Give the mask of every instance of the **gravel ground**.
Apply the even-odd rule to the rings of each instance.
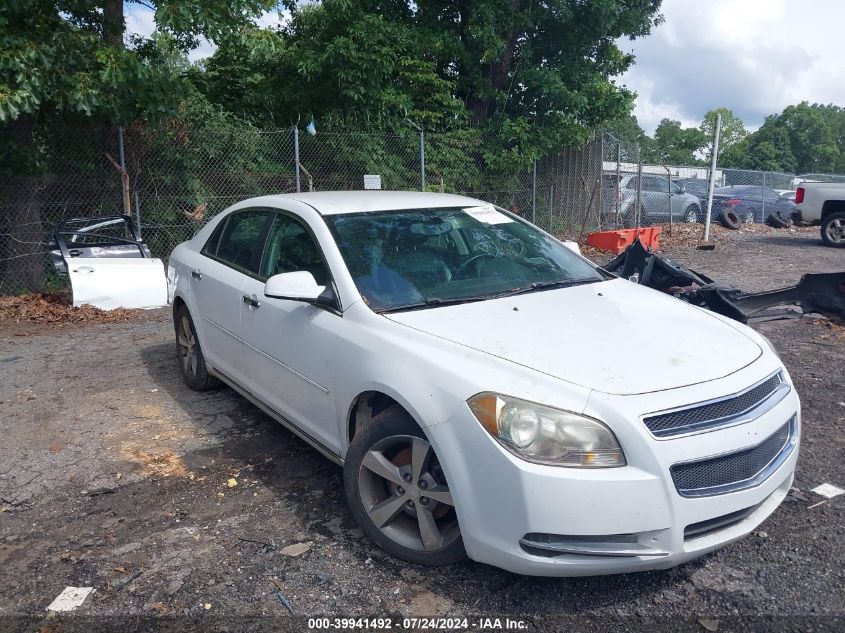
[[[782,506],[749,538],[670,571],[597,578],[549,579],[522,577],[472,562],[436,569],[407,564],[387,556],[364,537],[342,502],[341,471],[227,388],[201,395],[185,388],[176,370],[169,313],[163,309],[121,324],[45,325],[0,323],[0,630],[93,630],[98,627],[121,630],[234,627],[307,630],[307,621],[290,618],[275,592],[282,591],[296,615],[367,616],[489,616],[509,614],[531,630],[716,629],[831,630],[845,626],[845,495],[828,501],[808,490],[826,481],[845,488],[843,429],[845,418],[845,327],[826,319],[805,318],[764,323],[757,327],[774,341],[797,384],[804,406],[804,436],[794,490]],[[667,252],[678,261],[714,278],[752,291],[795,282],[803,272],[845,270],[845,250],[823,248],[815,232],[752,232],[718,233],[716,251],[697,251],[690,245],[670,245]],[[46,606],[68,585],[95,587],[73,621],[44,616]]]

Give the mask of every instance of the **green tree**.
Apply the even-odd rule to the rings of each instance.
[[[680,121],[664,118],[657,127],[643,161],[650,162],[655,162],[668,165],[694,165],[703,162],[695,155],[706,146],[707,140],[705,134],[698,128],[683,128]]]
[[[805,173],[810,172],[845,172],[845,109],[832,105],[802,103],[786,107],[781,113],[767,117],[760,129],[748,137],[748,151],[744,167]]]
[[[286,126],[311,116],[327,119],[368,122],[393,118],[401,120],[406,117],[428,128],[442,127],[462,120],[463,104],[455,98],[453,81],[439,75],[432,57],[420,54],[424,45],[410,23],[395,16],[361,12],[356,4],[331,0],[319,5],[306,5],[293,11],[290,22],[280,31],[255,28],[243,30],[239,38],[224,45],[193,74],[193,79],[211,100],[256,123]]]
[[[795,157],[792,152],[790,140],[788,131],[783,127],[778,126],[775,122],[775,117],[768,117],[762,127],[755,133],[750,136],[747,143],[747,152],[744,167],[750,169],[756,169],[770,171],[784,171],[791,172],[796,170],[797,164]]]
[[[609,122],[603,126],[604,131],[610,135],[612,143],[619,141],[620,145],[619,149],[622,160],[630,162],[637,162],[641,156],[648,156],[650,152],[650,146],[651,140],[640,126],[635,115],[630,114]]]
[[[6,0],[0,7],[0,124],[4,124],[4,140],[0,166],[5,172],[13,171],[23,185],[6,194],[5,202],[11,211],[10,224],[12,255],[20,261],[24,284],[31,289],[40,289],[44,279],[42,260],[33,253],[40,237],[40,214],[37,192],[37,124],[61,117],[83,116],[106,122],[128,122],[139,117],[158,118],[176,112],[185,88],[179,74],[170,65],[157,63],[147,55],[155,47],[141,45],[125,48],[123,0],[86,1],[80,0]],[[273,4],[263,0],[159,0],[154,2],[157,25],[184,49],[195,45],[199,36],[221,42],[230,32]]]
[[[472,125],[486,126],[500,117],[511,119],[525,118],[556,142],[570,141],[585,136],[583,132],[631,111],[633,94],[608,79],[623,72],[633,63],[633,56],[623,53],[615,43],[622,37],[644,37],[662,18],[658,15],[659,0],[591,0],[550,0],[541,4],[528,0],[482,0],[475,2],[444,3],[440,0],[423,0],[417,3],[416,22],[425,35],[442,71],[454,74],[457,96],[466,103]]]
[[[700,127],[707,149],[711,150],[716,123],[717,115],[721,115],[719,153],[718,159],[720,164],[725,153],[731,154],[731,149],[742,143],[748,135],[743,120],[725,106],[706,112]]]
[[[834,106],[827,106],[803,102],[797,105],[788,107],[775,119],[771,120],[772,127],[785,129],[788,135],[790,151],[795,158],[795,168],[800,172],[834,172],[839,164],[843,148],[840,135],[841,125],[840,120],[844,116],[841,108]]]
[[[597,126],[630,113],[634,95],[611,80],[630,66],[634,57],[620,52],[618,38],[645,36],[658,21],[659,0],[552,0],[538,5],[530,0],[489,0],[449,3],[436,0],[327,0],[317,5],[306,4],[294,9],[289,23],[273,36],[255,29],[245,40],[224,44],[206,65],[207,74],[197,77],[198,84],[212,100],[256,120],[267,116],[278,122],[312,115],[372,120],[411,118],[431,130],[456,128],[467,122],[506,147],[521,143],[527,153],[581,141]]]

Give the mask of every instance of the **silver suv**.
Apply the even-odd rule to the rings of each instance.
[[[657,221],[667,221],[670,216],[670,198],[672,219],[692,223],[700,221],[703,217],[700,198],[684,191],[682,186],[674,182],[670,183],[666,176],[643,174],[641,192],[641,224]],[[637,174],[626,174],[604,173],[602,179],[602,205],[603,216],[608,220],[618,216],[618,221],[632,226],[635,220],[638,180]]]

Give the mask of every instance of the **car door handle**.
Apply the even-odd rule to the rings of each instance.
[[[202,275],[200,269],[192,269],[191,274],[192,278],[199,280],[203,279],[202,278]]]
[[[244,303],[248,304],[251,307],[256,309],[260,307],[261,303],[255,294],[251,295],[243,295],[242,299]]]

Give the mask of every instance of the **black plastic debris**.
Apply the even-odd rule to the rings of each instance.
[[[715,312],[744,323],[751,320],[795,317],[795,311],[768,311],[776,306],[799,305],[803,313],[820,313],[845,318],[845,272],[805,274],[796,285],[779,289],[756,293],[746,293],[731,285],[716,283],[705,275],[683,267],[672,259],[660,257],[646,249],[638,239],[625,251],[606,265],[605,270],[630,281],[667,293],[692,304],[707,308]]]

